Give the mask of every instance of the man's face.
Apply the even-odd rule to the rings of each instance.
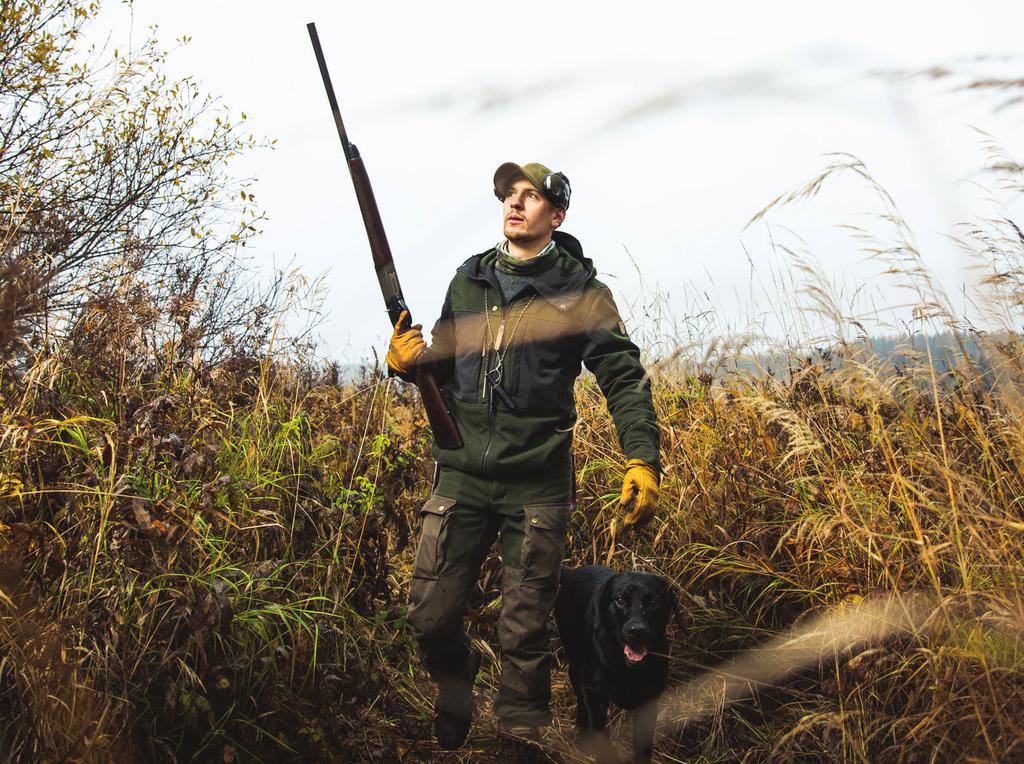
[[[506,238],[520,244],[526,244],[533,241],[549,238],[551,234],[564,220],[565,210],[554,206],[527,180],[523,178],[514,182],[506,193],[503,204],[503,231]]]

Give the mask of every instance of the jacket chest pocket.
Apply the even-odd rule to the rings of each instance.
[[[569,512],[569,503],[544,503],[524,506],[524,536],[521,553],[522,575],[523,583],[545,588],[552,588],[558,585],[560,567],[565,545]]]
[[[420,511],[422,520],[421,533],[413,573],[414,577],[434,580],[438,579],[438,573],[444,562],[444,550],[449,522],[449,513],[456,501],[437,495],[432,495],[424,504]]]
[[[482,373],[481,354],[485,341],[485,321],[483,312],[468,310],[454,312],[455,338],[454,359],[455,371],[454,376],[455,388],[453,392],[458,399],[473,402],[478,399]]]

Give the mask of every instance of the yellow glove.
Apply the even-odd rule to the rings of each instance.
[[[408,326],[408,311],[403,311],[400,315],[393,332],[386,357],[386,364],[399,375],[407,375],[411,374],[413,367],[426,348],[426,344],[422,335],[422,324]]]
[[[638,459],[627,460],[620,502],[621,511],[631,510],[623,520],[626,527],[634,526],[641,527],[651,520],[657,509],[660,490],[659,485],[660,478],[656,469],[645,461]]]

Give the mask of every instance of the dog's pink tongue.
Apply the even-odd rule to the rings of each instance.
[[[641,661],[647,656],[647,648],[645,647],[638,651],[633,650],[629,645],[624,645],[624,653],[627,660],[632,663],[636,663]]]

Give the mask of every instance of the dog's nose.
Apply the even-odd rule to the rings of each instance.
[[[641,639],[646,638],[648,632],[646,627],[641,624],[631,624],[627,626],[626,632],[628,639]]]

